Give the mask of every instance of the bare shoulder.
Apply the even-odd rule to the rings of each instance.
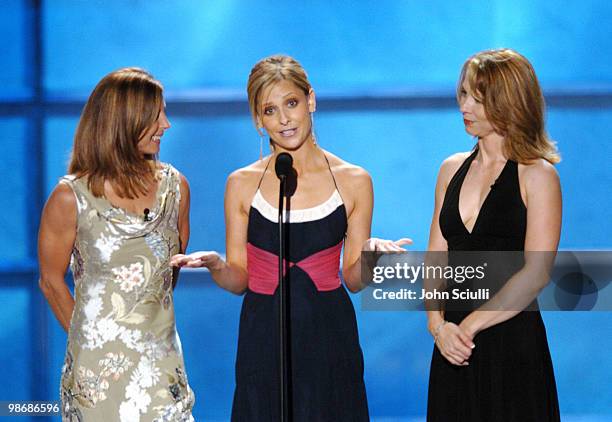
[[[226,187],[226,200],[235,204],[236,199],[240,204],[243,209],[247,209],[250,204],[257,189],[257,185],[270,159],[267,157],[262,160],[259,160],[249,165],[234,171],[228,176]]]
[[[543,159],[539,159],[527,164],[519,164],[519,169],[518,167],[520,177],[524,182],[526,187],[534,186],[539,189],[548,186],[554,186],[559,184],[559,178],[558,173],[554,165]]]
[[[442,163],[440,167],[440,172],[452,172],[452,173],[456,172],[463,162],[470,156],[472,152],[458,152],[446,158]]]
[[[251,185],[257,186],[256,185],[263,174],[269,159],[265,157],[263,160],[259,160],[247,166],[237,169],[230,174],[227,179],[228,185],[238,185],[243,188],[247,188]]]
[[[73,190],[68,184],[64,183],[58,183],[54,189],[51,193],[48,199],[46,207],[63,212],[74,212],[76,209],[76,198]]]
[[[65,183],[58,183],[57,185],[51,193],[45,205],[43,212],[43,221],[59,227],[69,226],[73,226],[76,224],[77,214],[77,202],[75,194],[70,186]]]
[[[179,187],[180,201],[179,206],[182,217],[179,217],[179,223],[188,219],[191,199],[190,194],[191,196],[189,183],[187,179],[183,174],[179,172],[178,174],[179,178]]]
[[[351,189],[366,186],[371,186],[371,176],[365,169],[357,165],[348,162],[326,151],[324,152],[329,162],[331,170],[339,183],[346,188]]]
[[[439,174],[438,179],[446,185],[457,171],[464,161],[469,157],[472,152],[460,152],[452,155],[446,158],[442,163],[439,170]]]
[[[179,177],[180,187],[182,191],[187,192],[189,191],[189,184],[188,180],[183,174],[179,172]]]

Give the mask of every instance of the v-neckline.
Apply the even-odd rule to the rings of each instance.
[[[495,186],[506,170],[508,166],[510,160],[506,160],[506,161],[502,169],[490,187],[488,192],[479,209],[475,220],[473,225],[471,231],[466,226],[460,211],[460,201],[461,193],[465,179],[469,171],[471,165],[477,154],[478,150],[477,148],[476,150],[470,158],[468,158],[469,162],[466,170],[461,181],[461,186],[460,186],[457,198],[457,213],[462,226],[468,235],[472,235],[476,229],[480,219],[483,210],[487,204],[493,190],[493,186]]]

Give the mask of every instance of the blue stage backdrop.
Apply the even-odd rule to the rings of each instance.
[[[605,0],[563,1],[390,1],[288,2],[223,0],[213,1],[112,0],[83,2],[63,0],[4,0],[0,6],[0,36],[4,40],[0,64],[0,131],[5,138],[0,170],[3,207],[0,217],[0,364],[5,382],[0,383],[0,400],[56,400],[66,338],[37,288],[36,233],[42,203],[65,170],[77,121],[85,99],[101,77],[119,67],[140,65],[164,82],[171,126],[162,140],[161,160],[170,162],[187,176],[192,188],[191,249],[215,249],[224,253],[223,190],[228,173],[259,158],[259,139],[248,114],[245,87],[250,68],[259,58],[276,53],[291,54],[305,65],[319,99],[315,122],[319,143],[328,150],[369,170],[375,186],[374,236],[387,238],[412,237],[417,251],[426,248],[436,174],[441,161],[453,152],[470,150],[475,141],[466,135],[454,99],[454,85],[463,61],[473,53],[487,48],[512,47],[531,59],[544,88],[548,104],[548,128],[564,158],[558,167],[565,197],[561,249],[612,249],[612,167],[612,35],[612,3]],[[177,317],[189,378],[197,396],[196,419],[228,421],[232,398],[237,329],[241,298],[220,290],[203,271],[184,272],[175,294]],[[372,419],[417,420],[425,415],[429,364],[433,345],[422,313],[362,312],[358,294],[354,298],[365,359],[369,403]],[[607,313],[558,313],[544,313],[564,420],[611,420],[612,414],[611,314]]]

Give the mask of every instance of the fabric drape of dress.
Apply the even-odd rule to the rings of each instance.
[[[76,239],[72,255],[71,267],[75,286],[75,305],[69,329],[67,347],[61,381],[62,421],[192,421],[193,393],[187,382],[180,342],[175,325],[172,273],[169,258],[179,251],[178,216],[180,196],[178,171],[168,164],[159,163],[157,173],[159,183],[155,206],[146,218],[112,206],[104,197],[96,197],[88,190],[86,179],[66,175],[59,181],[71,187],[76,197],[78,214]]]

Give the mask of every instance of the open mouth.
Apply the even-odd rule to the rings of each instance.
[[[289,137],[293,136],[297,132],[297,128],[290,128],[292,129],[287,129],[279,132],[282,137]]]
[[[159,135],[153,135],[151,139],[153,142],[160,143],[161,139],[161,136]]]

